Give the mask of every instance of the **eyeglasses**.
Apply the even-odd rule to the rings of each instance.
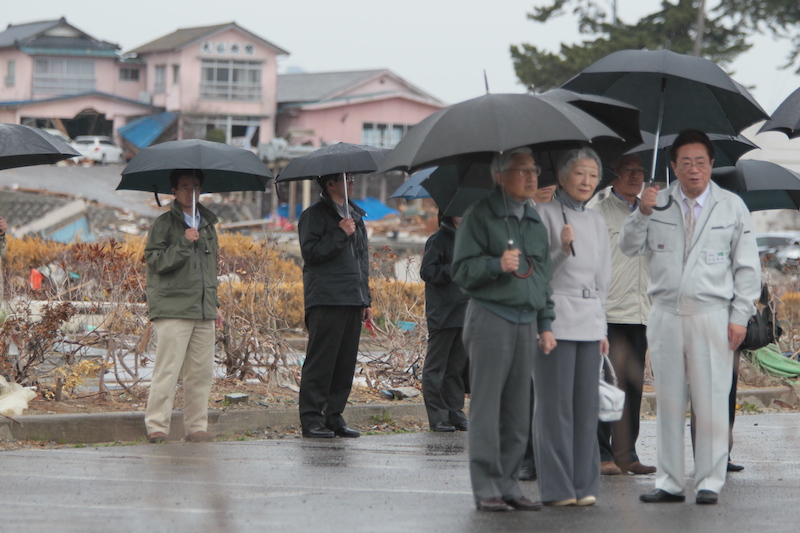
[[[180,192],[199,191],[201,190],[201,186],[197,185],[195,186],[187,185],[183,185],[181,186],[176,189]]]
[[[624,166],[618,169],[618,174],[635,175],[639,174],[644,176],[645,170],[643,167]]]
[[[538,165],[536,165],[532,168],[528,168],[508,169],[504,172],[511,173],[516,173],[526,178],[530,178],[538,176],[541,174],[541,167]]]
[[[354,182],[355,178],[351,176],[347,176],[346,179],[340,176],[334,179],[336,180],[333,181],[340,182],[344,179],[345,179],[347,183],[351,183]]]
[[[704,171],[710,166],[710,162],[706,160],[700,160],[698,161],[683,161],[678,163],[677,167],[682,171],[686,172],[690,171],[693,167],[700,171]]]

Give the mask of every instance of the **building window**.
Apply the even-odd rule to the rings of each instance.
[[[154,94],[162,94],[166,92],[166,65],[159,65],[155,66],[154,77]]]
[[[172,67],[173,81],[173,85],[179,85],[180,79],[180,65],[178,64],[173,64]]]
[[[74,94],[95,90],[95,76],[94,61],[82,59],[56,58],[36,58],[34,66],[33,93],[38,94],[52,94],[56,95],[67,94]]]
[[[262,66],[261,62],[224,60],[202,60],[201,75],[200,98],[210,100],[260,101],[261,97],[261,74]]]
[[[131,81],[138,82],[140,79],[140,69],[136,68],[121,68],[119,72],[119,81]]]
[[[394,148],[408,131],[409,125],[386,124],[376,123],[363,123],[362,128],[362,144],[372,146],[386,148]]]
[[[5,80],[5,87],[11,87],[15,85],[16,62],[12,60],[13,61],[8,61],[7,66],[7,70]]]

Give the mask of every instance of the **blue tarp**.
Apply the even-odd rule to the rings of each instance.
[[[369,220],[379,220],[390,215],[399,215],[400,212],[387,206],[374,197],[369,197],[362,199],[353,199],[353,202],[366,212],[365,218]],[[278,215],[284,218],[288,218],[289,211],[288,204],[279,204],[278,211]],[[295,206],[295,219],[299,218],[301,211],[301,207],[299,204]]]
[[[139,148],[144,148],[149,146],[176,120],[179,115],[177,112],[166,112],[139,118],[132,121],[117,130],[120,135]]]

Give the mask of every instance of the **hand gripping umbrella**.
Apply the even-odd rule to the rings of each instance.
[[[710,133],[737,135],[746,127],[767,117],[766,113],[745,88],[733,80],[719,67],[707,59],[679,54],[666,50],[651,51],[643,50],[623,50],[609,55],[593,64],[564,84],[563,88],[579,92],[608,96],[640,108],[642,129],[655,135],[653,146],[654,153],[650,184],[655,180],[655,154],[659,146],[659,137],[664,134],[676,134],[685,129],[691,128]],[[668,208],[672,202],[671,198],[667,206],[655,208],[661,210]]]
[[[196,139],[187,139],[167,142],[143,149],[134,157],[122,171],[122,178],[116,190],[140,190],[154,193],[158,203],[158,193],[171,194],[170,173],[177,169],[201,169],[205,175],[202,192],[261,191],[265,190],[269,179],[274,177],[267,167],[250,151],[224,144]],[[193,196],[193,216],[194,212],[194,194]]]
[[[378,171],[398,169],[412,172],[428,166],[453,164],[461,168],[467,168],[472,164],[490,161],[494,154],[528,145],[535,151],[570,148],[585,143],[594,145],[601,142],[617,146],[620,155],[627,149],[638,143],[638,139],[626,144],[626,140],[606,124],[575,106],[555,99],[525,94],[489,94],[450,106],[431,115],[411,129],[382,164]],[[487,173],[485,178],[488,188],[492,188],[491,174]]]
[[[81,155],[74,148],[53,136],[37,128],[14,124],[0,123],[0,170],[14,168],[44,164],[50,164]]]
[[[280,174],[275,183],[316,178],[329,174],[366,173],[373,173],[377,171],[379,166],[392,150],[369,146],[345,143],[339,143],[318,149],[311,153],[292,160]],[[345,201],[344,206],[346,218],[349,218],[349,212],[347,186],[344,187]]]

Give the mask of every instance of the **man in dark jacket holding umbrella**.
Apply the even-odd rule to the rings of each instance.
[[[184,381],[184,419],[185,441],[194,442],[213,441],[213,435],[207,432],[207,412],[213,377],[215,326],[222,326],[222,317],[217,291],[217,261],[218,241],[214,226],[218,217],[197,202],[204,178],[201,170],[174,170],[169,177],[175,199],[170,210],[157,218],[149,231],[145,252],[147,267],[147,292],[149,315],[157,334],[157,351],[145,416],[149,443],[165,442],[169,433],[175,389],[179,376]]]
[[[298,225],[301,252],[304,262],[303,271],[305,310],[305,320],[309,335],[305,361],[303,365],[299,401],[299,409],[303,436],[307,438],[358,437],[361,433],[347,427],[342,415],[350,393],[355,367],[362,321],[370,321],[372,316],[368,274],[369,266],[367,232],[362,218],[365,213],[346,199],[351,197],[353,178],[342,174],[333,174],[320,177],[318,182],[322,189],[321,200],[302,213]]]

